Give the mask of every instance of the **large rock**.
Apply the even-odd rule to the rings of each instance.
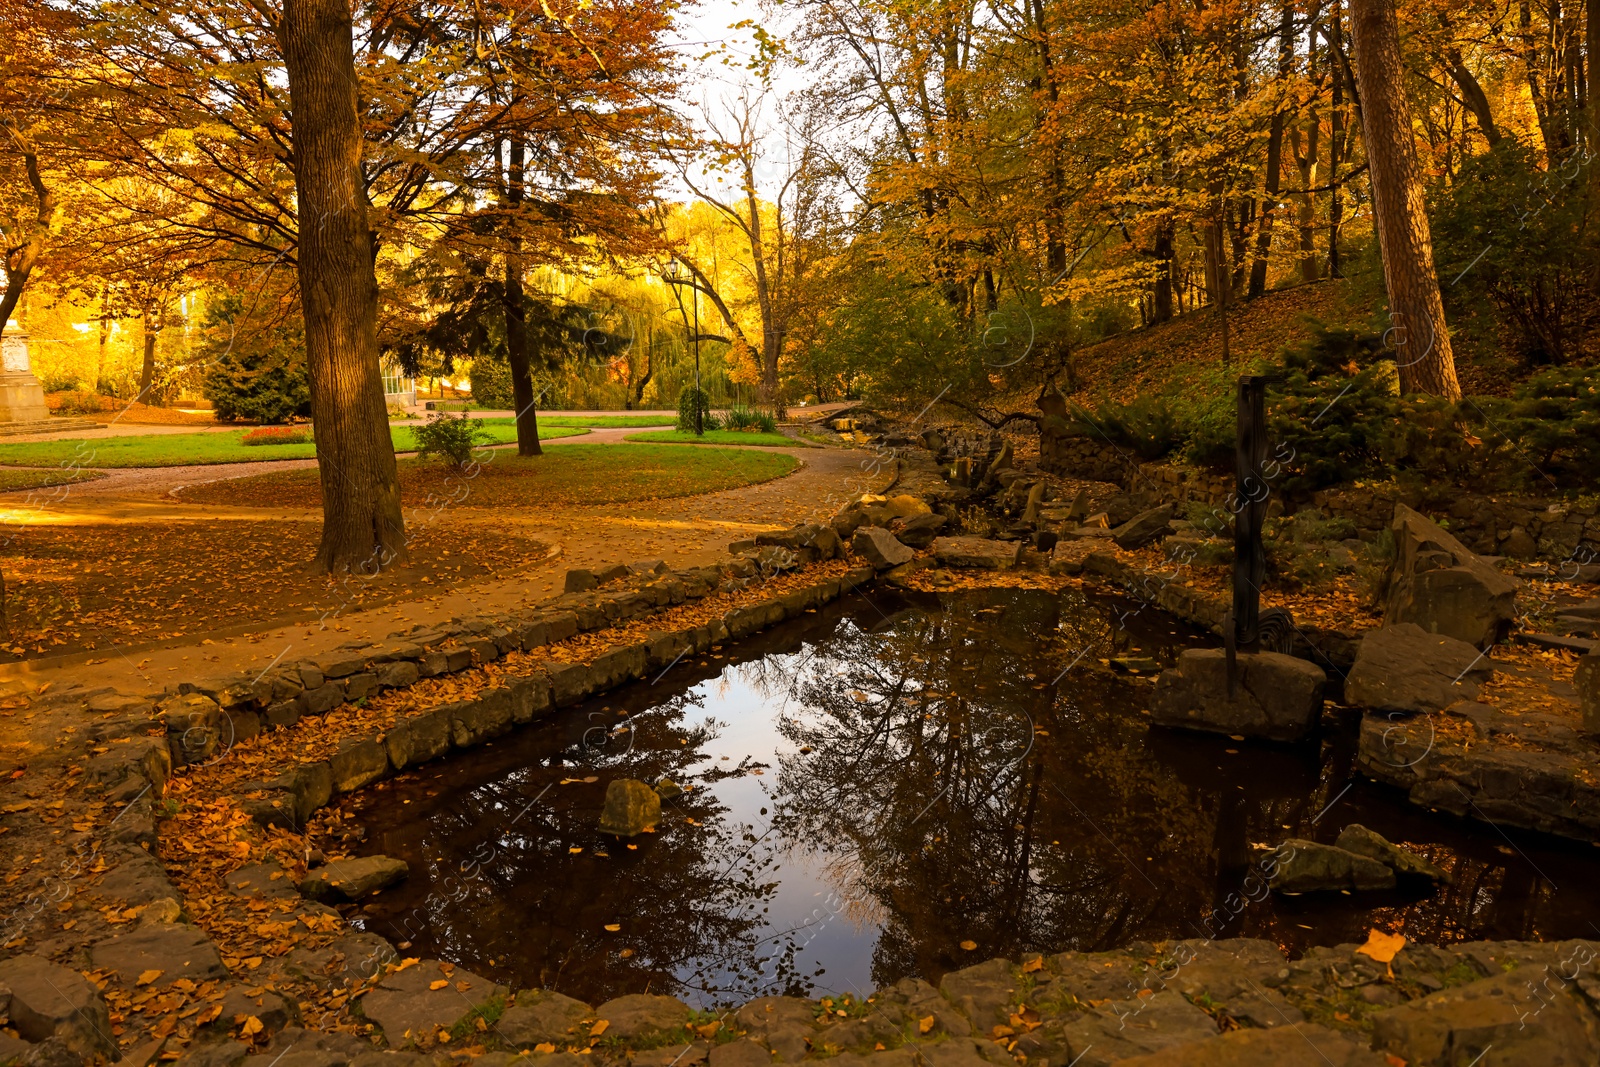
[[[1118,1060],[1118,1067],[1386,1067],[1392,1062],[1341,1033],[1312,1024],[1272,1029],[1238,1029],[1196,1042],[1175,1046],[1147,1055]]]
[[[687,1005],[673,997],[643,994],[634,994],[613,999],[600,1005],[595,1012],[597,1020],[605,1020],[608,1024],[605,1034],[625,1041],[682,1027],[688,1020],[689,1010]]]
[[[1290,893],[1347,890],[1353,891],[1389,889],[1396,885],[1395,871],[1383,863],[1340,848],[1302,839],[1287,839],[1279,845],[1273,857],[1274,869],[1269,883],[1279,892]]]
[[[1531,966],[1445,990],[1373,1016],[1373,1047],[1415,1065],[1471,1065],[1475,1067],[1580,1067],[1600,1063],[1600,1047],[1594,1017],[1573,994],[1573,983],[1561,979],[1555,968]]]
[[[1429,881],[1448,883],[1454,881],[1449,874],[1423,858],[1395,845],[1382,836],[1360,824],[1350,824],[1342,830],[1335,842],[1336,847],[1382,863],[1392,869],[1399,876],[1425,879]]]
[[[1397,504],[1391,528],[1395,540],[1396,558],[1389,576],[1385,623],[1415,623],[1425,631],[1452,637],[1480,648],[1489,648],[1509,632],[1514,622],[1517,582],[1489,566],[1436,523],[1403,504]]]
[[[1216,1021],[1173,989],[1158,989],[1159,982],[1140,984],[1145,994],[1116,999],[1104,1004],[1096,1011],[1068,1017],[1064,1032],[1067,1053],[1062,1062],[1077,1067],[1101,1067],[1133,1061],[1135,1057],[1157,1054],[1169,1049],[1191,1045],[1216,1034]]]
[[[901,543],[914,549],[923,549],[929,547],[949,520],[943,515],[926,513],[894,524],[892,531]]]
[[[310,871],[300,885],[301,892],[313,899],[324,901],[341,899],[354,901],[395,883],[406,877],[410,869],[403,860],[382,855],[337,860]]]
[[[131,989],[142,975],[156,971],[156,977],[145,983],[165,986],[181,978],[197,983],[228,976],[216,947],[198,928],[184,924],[160,924],[145,927],[91,946],[90,957],[94,968],[114,972],[119,980]]]
[[[552,991],[531,990],[518,993],[517,1003],[505,1011],[495,1026],[496,1034],[518,1049],[529,1049],[546,1042],[562,1047],[571,1044],[583,1044],[588,1032],[588,1028],[578,1029],[583,1022],[595,1018],[594,1009],[585,1003]]]
[[[898,540],[885,528],[874,526],[863,526],[856,530],[851,543],[851,550],[878,569],[887,569],[908,562],[914,558],[914,552]]]
[[[967,536],[944,536],[933,540],[932,547],[934,554],[939,563],[952,567],[969,567],[987,569],[1008,569],[1015,566],[1020,558],[1023,543],[1019,541],[1007,542]]]
[[[9,988],[9,1023],[24,1040],[37,1043],[56,1036],[71,1050],[86,1058],[97,1055],[114,1056],[116,1049],[107,1006],[97,990],[79,973],[34,955],[23,955],[0,961],[0,987]]]
[[[1129,550],[1140,548],[1166,535],[1170,529],[1169,525],[1176,508],[1169,504],[1142,512],[1111,531],[1111,538],[1120,549]]]
[[[661,811],[661,796],[646,783],[633,779],[614,779],[608,784],[605,802],[599,825],[600,832],[626,837],[633,836],[653,828],[659,822]]]
[[[333,790],[337,793],[351,792],[384,777],[389,772],[389,760],[384,744],[374,738],[348,738],[329,759]]]
[[[1375,710],[1419,714],[1439,710],[1461,700],[1475,700],[1480,686],[1494,671],[1490,659],[1471,644],[1452,637],[1428,633],[1413,622],[1375,628],[1364,634],[1345,686],[1345,703]]]
[[[858,528],[864,525],[887,526],[895,520],[907,520],[931,513],[931,507],[921,498],[908,494],[902,494],[886,497],[868,494],[842,507],[829,521],[839,538],[851,538]]]
[[[433,1044],[440,1030],[447,1029],[475,1009],[487,1005],[501,990],[488,980],[438,961],[423,961],[410,967],[387,974],[361,1001],[363,1016],[379,1025],[391,1048],[403,1048],[409,1041],[425,1047]]]
[[[1319,723],[1326,677],[1322,669],[1307,661],[1274,652],[1242,653],[1237,656],[1237,673],[1233,696],[1228,696],[1226,654],[1222,649],[1190,649],[1180,654],[1176,668],[1161,672],[1152,701],[1153,721],[1161,725],[1279,740],[1297,740],[1310,734]]]

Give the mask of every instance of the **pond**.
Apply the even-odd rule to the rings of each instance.
[[[1170,938],[1261,936],[1294,953],[1313,945],[1363,941],[1374,923],[1422,941],[1593,937],[1600,919],[1600,861],[1591,850],[1433,815],[1354,773],[1354,722],[1299,747],[1258,744],[1146,727],[1150,680],[1112,670],[1112,657],[1140,655],[1168,665],[1180,649],[1203,640],[1154,611],[1078,593],[988,589],[922,597],[880,592],[848,598],[775,630],[681,662],[658,678],[566,710],[558,718],[370,790],[352,813],[369,831],[364,850],[405,858],[412,876],[365,907],[356,921],[419,956],[439,956],[513,987],[548,987],[593,1003],[630,992],[670,993],[704,1008],[771,994],[864,993],[912,974],[928,978],[999,955],[1109,948]],[[1285,897],[1244,893],[1256,846],[1295,836],[1328,841],[1357,821],[1428,856],[1456,879],[1435,891]],[[688,791],[664,804],[659,830],[624,842],[596,830],[608,781],[620,777],[673,781]]]

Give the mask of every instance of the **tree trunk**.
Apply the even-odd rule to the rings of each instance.
[[[141,403],[152,404],[149,393],[153,383],[157,344],[161,328],[161,315],[154,305],[147,305],[144,310],[141,322],[143,355],[140,384],[137,398]]]
[[[96,383],[96,388],[99,389],[99,383],[104,380],[109,330],[109,321],[107,315],[107,302],[103,291],[100,298],[101,310],[98,323],[98,349]]]
[[[1257,247],[1249,278],[1248,295],[1252,300],[1265,292],[1275,218],[1280,208],[1278,194],[1281,188],[1282,155],[1286,118],[1281,101],[1275,109],[1270,123],[1264,179],[1265,186],[1257,235]],[[1278,80],[1281,86],[1292,68],[1295,38],[1293,5],[1285,2],[1279,29],[1279,53]]]
[[[1390,306],[1391,331],[1402,390],[1459,399],[1460,393],[1434,262],[1420,170],[1404,86],[1398,27],[1392,0],[1351,0],[1352,33],[1376,224]]]
[[[1152,320],[1156,323],[1169,322],[1173,316],[1173,253],[1174,221],[1169,217],[1164,217],[1157,222],[1154,246],[1154,252],[1158,265],[1158,273],[1154,287]]]
[[[1329,180],[1330,191],[1329,206],[1328,262],[1330,278],[1343,278],[1339,241],[1343,212],[1342,188],[1338,170],[1343,160],[1347,137],[1344,104],[1345,76],[1347,68],[1343,51],[1341,7],[1340,0],[1334,0],[1329,27],[1329,59],[1332,78],[1330,109]]]
[[[1302,283],[1316,282],[1320,276],[1320,262],[1315,243],[1315,187],[1319,173],[1320,121],[1314,108],[1307,117],[1304,144],[1298,127],[1294,128],[1293,149],[1302,190],[1298,195],[1298,224],[1300,235],[1300,270]]]
[[[305,324],[305,345],[325,520],[316,565],[327,572],[373,571],[405,558],[406,548],[400,490],[382,385],[376,329],[378,292],[362,167],[363,135],[358,105],[351,11],[345,0],[285,0],[277,33],[286,65],[291,104],[299,233],[297,271]]]
[[[3,294],[0,298],[0,336],[8,323],[20,300],[31,272],[43,251],[56,205],[55,194],[43,183],[36,152],[26,147],[22,153],[27,179],[36,198],[35,219],[12,248],[7,251],[5,263],[6,282]]]
[[[1446,56],[1451,76],[1461,91],[1463,101],[1475,117],[1486,140],[1491,148],[1499,144],[1502,137],[1493,118],[1490,102],[1477,79],[1466,65],[1459,48],[1451,48]]]
[[[519,456],[534,456],[543,454],[539,437],[536,405],[528,356],[528,340],[519,221],[516,215],[523,200],[525,171],[525,145],[519,136],[512,139],[508,156],[507,200],[510,213],[503,296],[506,321],[507,351],[511,374]]]

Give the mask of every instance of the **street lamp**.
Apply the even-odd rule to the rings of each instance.
[[[686,330],[689,326],[689,316],[684,310],[678,286],[690,287],[693,312],[693,326],[692,341],[695,363],[695,381],[694,422],[696,436],[703,436],[702,403],[703,394],[701,385],[698,317],[697,286],[692,278],[680,277],[681,265],[677,257],[671,257],[663,269],[663,276],[668,285],[674,286],[674,295],[685,321]]]

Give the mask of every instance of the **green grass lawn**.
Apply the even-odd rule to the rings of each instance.
[[[474,471],[461,471],[437,459],[404,458],[399,464],[404,505],[430,509],[448,501],[463,507],[524,508],[609,504],[687,496],[734,488],[783,476],[798,467],[798,460],[784,454],[712,448],[694,450],[660,446],[568,445],[536,457],[520,457],[508,451],[495,452]],[[189,502],[241,506],[317,509],[322,505],[318,473],[311,469],[282,471],[197,485],[184,490],[181,498]]]
[[[708,431],[701,437],[691,432],[671,430],[649,432],[629,435],[624,439],[629,442],[676,444],[743,445],[777,447],[805,447],[793,439],[778,433],[718,430]]]
[[[53,468],[0,468],[0,492],[7,492],[48,487],[101,478],[107,476],[102,472],[57,467]]]
[[[86,439],[69,439],[0,445],[0,464],[34,467],[54,468],[66,465],[95,468],[160,467],[310,458],[316,454],[313,443],[248,446],[240,443],[247,430],[178,434],[157,434]],[[485,444],[508,443],[517,440],[513,420],[484,420]],[[413,427],[399,426],[390,428],[396,451],[412,451],[416,447]],[[579,435],[587,431],[577,426],[553,426],[547,432],[541,426],[541,437],[549,439]]]

